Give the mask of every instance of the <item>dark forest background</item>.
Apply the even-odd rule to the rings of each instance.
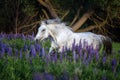
[[[66,22],[75,32],[83,32],[90,31],[98,34],[102,34],[110,37],[115,41],[120,41],[120,0],[0,0],[0,32],[9,33],[20,33],[29,34],[36,33],[40,23],[42,20],[55,18],[59,17],[62,21]]]

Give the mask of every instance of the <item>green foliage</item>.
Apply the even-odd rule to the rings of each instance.
[[[19,56],[6,56],[2,58],[0,58],[0,79],[8,80],[33,80],[33,76],[35,73],[39,73],[41,74],[46,72],[53,75],[55,79],[62,79],[63,77],[67,77],[67,78],[72,80],[76,78],[83,80],[100,80],[104,78],[107,78],[109,80],[118,80],[120,79],[119,74],[120,76],[119,66],[120,68],[119,59],[120,53],[112,54],[107,56],[107,61],[103,65],[102,60],[103,55],[101,55],[99,60],[98,61],[94,61],[88,65],[87,66],[82,63],[81,60],[80,60],[76,62],[67,60],[63,58],[62,64],[59,59],[55,62],[49,62],[47,65],[44,58],[39,56],[37,52],[37,56],[34,58],[31,57],[27,58],[26,57],[27,52],[24,52],[21,59]],[[31,43],[34,43],[28,40],[20,39],[14,39],[8,40],[4,39],[3,42],[7,44],[9,44],[15,48],[19,50],[22,46],[23,48],[23,44],[26,44],[30,46]],[[117,66],[116,68],[117,74],[112,71],[111,68],[111,60],[114,58],[118,59],[117,60]],[[119,47],[119,48],[115,50],[117,50],[120,49],[120,46],[118,46],[120,43],[113,43],[114,48],[115,48]],[[49,41],[42,43],[44,47],[48,47],[49,45]],[[67,55],[70,56],[72,55]]]
[[[36,6],[34,5],[36,5],[36,1],[34,0],[21,0],[22,10],[22,11],[26,16],[30,16],[34,15],[36,10]]]
[[[118,42],[114,42],[113,45],[113,49],[114,51],[118,51],[120,48],[120,44]]]
[[[15,31],[15,27],[23,26],[23,25],[27,24],[32,21],[37,20],[38,19],[34,19],[34,20],[31,18],[30,17],[34,16],[38,8],[36,8],[37,4],[35,3],[38,1],[32,0],[0,0],[0,29],[5,32],[15,32],[14,29]],[[29,21],[30,19],[31,21]]]
[[[17,38],[19,39],[10,39],[12,40],[5,39],[4,38],[3,43],[9,44],[11,47],[15,49],[15,48],[19,50],[24,47],[25,44],[29,46],[35,42],[31,42],[30,40],[26,40],[24,41],[23,39]]]

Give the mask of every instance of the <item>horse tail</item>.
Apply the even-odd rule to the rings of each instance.
[[[106,51],[104,52],[111,54],[112,52],[112,42],[111,38],[107,37],[108,36],[98,35],[101,37],[103,44],[104,48],[102,48]]]

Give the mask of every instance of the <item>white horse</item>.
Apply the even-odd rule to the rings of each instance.
[[[49,19],[51,20],[46,20],[41,22],[41,25],[38,30],[36,37],[33,39],[38,40],[40,40],[41,41],[47,38],[51,38],[51,46],[49,50],[49,52],[50,52],[55,49],[58,49],[59,52],[61,52],[63,48],[64,47],[68,47],[66,48],[72,49],[72,45],[75,40],[75,44],[78,45],[81,40],[81,44],[84,49],[84,46],[83,46],[86,40],[88,46],[94,45],[93,46],[93,48],[96,49],[100,49],[102,45],[104,45],[106,50],[106,52],[110,52],[111,54],[112,45],[111,47],[111,42],[110,38],[106,37],[102,35],[98,35],[90,32],[84,32],[76,33],[71,30],[69,26],[66,26],[66,24],[61,22],[59,19]]]

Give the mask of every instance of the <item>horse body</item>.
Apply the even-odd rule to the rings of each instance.
[[[86,42],[88,46],[93,46],[94,49],[100,49],[103,44],[104,46],[105,42],[109,42],[107,43],[111,44],[110,41],[108,41],[106,37],[102,35],[98,35],[90,32],[86,32],[76,33],[71,30],[70,27],[66,26],[63,22],[62,24],[59,20],[55,20],[56,19],[52,20],[47,20],[42,22],[40,28],[39,26],[38,32],[35,38],[35,40],[37,39],[44,40],[45,38],[49,38],[50,35],[51,41],[51,48],[49,50],[50,53],[53,49],[58,49],[59,52],[61,52],[63,48],[64,47],[68,47],[66,48],[72,49],[72,45],[74,42],[75,40],[75,45],[78,45],[81,41],[82,48],[84,48],[85,42]]]
[[[59,52],[61,52],[63,47],[66,47],[70,49],[71,50],[72,49],[72,45],[74,42],[75,40],[75,45],[79,45],[81,43],[82,44],[82,48],[84,48],[86,46],[92,46],[93,44],[93,48],[96,49],[100,49],[100,48],[102,45],[102,39],[101,41],[100,37],[97,36],[97,35],[90,32],[77,33],[71,32],[73,33],[70,32],[71,33],[68,32],[63,34],[65,35],[63,36],[62,34],[58,36],[57,35],[57,39],[56,44],[60,45],[58,46],[59,48]],[[87,45],[85,45],[86,42]]]

